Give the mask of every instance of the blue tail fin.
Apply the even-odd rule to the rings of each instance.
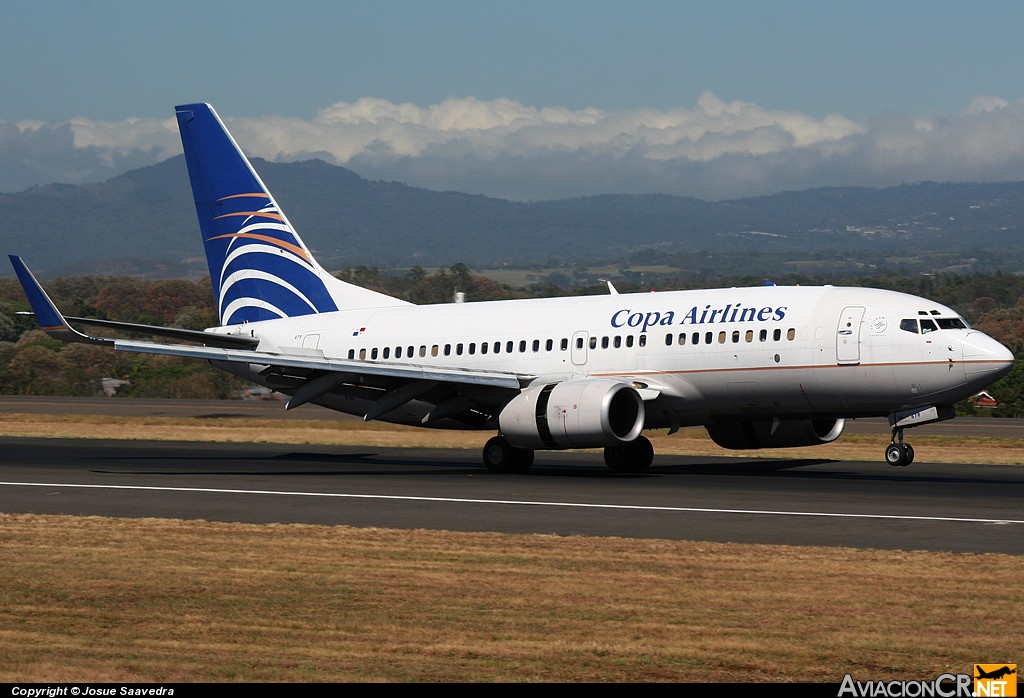
[[[221,324],[225,325],[349,309],[401,305],[404,301],[345,283],[333,277],[316,262],[274,199],[211,106],[206,103],[176,106],[177,118]]]

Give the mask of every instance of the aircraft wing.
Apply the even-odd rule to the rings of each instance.
[[[366,414],[367,419],[381,416],[392,409],[433,390],[441,394],[448,393],[441,386],[473,390],[487,403],[501,404],[515,394],[534,377],[505,372],[352,360],[324,356],[319,350],[271,352],[257,350],[259,339],[251,337],[86,318],[68,318],[62,315],[21,258],[11,254],[11,261],[41,328],[50,335],[62,341],[106,345],[118,350],[196,358],[228,364],[239,364],[264,375],[280,376],[295,383],[294,395],[287,405],[289,409],[313,400],[344,383],[376,389],[378,406]],[[68,319],[73,319],[79,323],[200,343],[193,345],[90,336],[73,328]]]
[[[211,346],[238,348],[254,348],[260,343],[258,339],[246,336],[230,335],[186,329],[120,322],[93,318],[67,317],[60,312],[28,267],[19,256],[9,255],[10,260],[29,301],[40,328],[55,338],[65,342],[89,343],[113,346],[117,340],[88,335],[72,327],[69,320],[85,325],[91,325],[124,331],[202,343]]]

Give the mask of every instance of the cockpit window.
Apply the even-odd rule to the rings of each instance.
[[[961,318],[936,318],[936,321],[940,329],[968,329],[966,324]]]
[[[908,332],[915,333],[915,334],[919,332],[918,327],[918,323],[917,319],[910,318],[912,319],[905,319],[901,320],[900,325],[900,329]]]
[[[937,330],[938,328],[934,321],[930,319],[920,319],[921,329],[921,333],[926,334]]]

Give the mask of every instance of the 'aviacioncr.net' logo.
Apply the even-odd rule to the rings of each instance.
[[[979,698],[996,697],[1017,697],[1017,664],[974,664],[974,680],[973,695]]]

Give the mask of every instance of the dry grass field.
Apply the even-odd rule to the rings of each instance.
[[[1023,662],[1016,612],[1024,595],[1024,557],[723,544],[705,542],[441,532],[0,514],[0,682],[98,681],[437,682],[840,681],[848,671],[857,679],[930,679],[942,672],[965,673],[977,662]],[[0,422],[0,434],[28,436],[262,441],[478,448],[487,435],[408,430],[377,424],[306,421],[97,417],[8,414]],[[920,458],[1022,462],[1024,455],[1018,441],[915,438]],[[852,436],[806,453],[808,457],[877,459],[878,438]],[[724,453],[694,429],[672,436],[654,435],[659,453]]]
[[[1020,661],[1021,648],[1017,612],[1024,593],[1024,558],[601,538],[385,530],[293,525],[250,525],[181,521],[0,515],[0,681],[302,681],[445,682],[838,681],[849,671],[856,678],[932,678],[942,672],[967,673],[974,662]]]

